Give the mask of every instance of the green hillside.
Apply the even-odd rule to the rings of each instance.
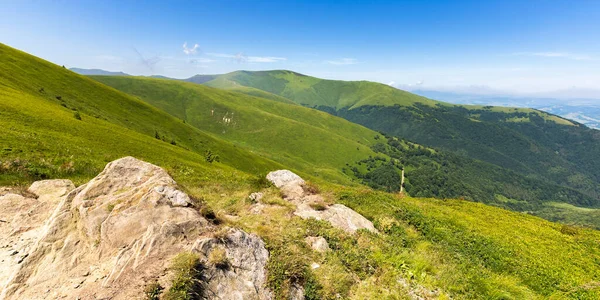
[[[410,105],[417,103],[426,103],[433,106],[436,101],[412,94],[381,84],[365,81],[347,81],[325,80],[296,73],[291,71],[278,70],[276,71],[259,71],[255,72],[245,71],[239,71],[221,75],[213,80],[203,83],[206,85],[225,89],[243,86],[256,88],[264,91],[290,99],[299,104],[312,107],[319,106],[325,106],[340,109],[346,107],[354,108],[366,105],[381,105],[388,106],[397,104]]]
[[[251,150],[261,155],[316,176],[325,176],[329,179],[339,181],[345,178],[341,170],[344,166],[376,154],[370,148],[381,135],[373,131],[329,114],[293,104],[284,103],[180,81],[152,79],[141,77],[116,77],[98,76],[93,78],[105,84],[137,97],[160,109],[165,111],[195,127],[240,146]]]
[[[324,176],[314,187],[330,202],[343,203],[372,220],[380,233],[359,231],[352,236],[322,221],[306,220],[293,216],[293,205],[282,199],[278,190],[260,180],[266,171],[295,167],[284,163],[289,162],[307,170],[323,163],[331,171],[343,161],[330,153],[353,159],[384,151],[394,156],[395,141],[404,145],[412,144],[377,135],[369,130],[326,114],[298,106],[185,83],[156,79],[133,78],[113,83],[136,89],[148,89],[147,94],[138,93],[154,106],[98,82],[4,45],[0,47],[0,186],[21,185],[44,178],[69,178],[79,185],[98,174],[107,162],[126,155],[131,155],[166,168],[182,188],[201,204],[203,215],[211,215],[217,228],[237,227],[257,234],[265,240],[269,253],[267,284],[276,299],[287,299],[291,286],[303,286],[307,299],[402,299],[413,297],[436,299],[596,299],[600,296],[600,232],[593,230],[556,224],[539,218],[467,201],[404,197],[400,195],[374,191],[365,187],[334,184]],[[285,145],[293,135],[305,141],[305,130],[318,137],[327,137],[351,149],[340,149],[313,141],[312,146],[295,149]],[[240,117],[237,127],[233,129],[213,121],[207,108],[222,112],[234,111],[233,119]],[[308,236],[324,236],[332,250],[326,253],[313,252],[303,240]],[[284,157],[276,162],[267,158],[267,135],[253,134],[261,122],[273,125],[269,136],[271,151]],[[257,191],[264,192],[264,212],[258,215],[249,211],[255,204],[248,199],[249,193]],[[425,157],[436,150],[406,146]],[[211,160],[208,152],[219,155],[221,161]],[[284,158],[288,151],[296,158]],[[97,80],[110,81],[114,79],[102,77]],[[289,135],[279,127],[292,131]],[[352,158],[354,151],[362,154]]]
[[[458,155],[466,156],[505,168],[527,177],[578,191],[583,197],[595,199],[591,203],[586,199],[579,202],[594,206],[600,206],[600,161],[596,159],[600,154],[600,133],[565,119],[533,109],[451,105],[447,103],[435,101],[377,83],[324,80],[288,71],[272,71],[256,72],[240,71],[222,75],[204,84],[224,88],[248,86],[285,97],[303,105],[316,108],[384,133],[409,140],[425,146],[451,151]]]
[[[173,167],[193,165],[198,168],[200,176],[208,165],[204,156],[208,150],[220,157],[219,172],[232,168],[253,174],[258,174],[271,169],[278,164],[237,148],[232,144],[215,138],[137,99],[61,67],[0,44],[0,126],[3,132],[0,137],[2,147],[0,180],[1,184],[13,183],[52,177],[76,177],[85,180],[95,176],[107,162],[126,155],[133,155],[156,163],[163,162]]]

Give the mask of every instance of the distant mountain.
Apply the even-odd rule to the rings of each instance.
[[[202,84],[209,81],[214,79],[218,77],[220,75],[203,75],[199,74],[183,80],[184,81],[200,84]]]
[[[422,89],[411,91],[414,93],[429,98],[456,104],[479,105],[505,106],[512,107],[525,107],[534,108],[566,118],[580,123],[595,129],[600,129],[600,99],[578,98],[564,99],[558,95],[554,98],[550,97],[531,97],[521,96],[499,95],[494,96],[477,94],[459,93]]]
[[[121,76],[129,76],[131,75],[121,72],[116,72],[108,71],[100,69],[91,69],[73,68],[68,69],[70,70],[77,73],[81,75],[100,75]]]

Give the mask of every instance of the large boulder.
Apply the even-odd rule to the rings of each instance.
[[[277,170],[267,174],[266,179],[273,183],[277,188],[281,188],[287,185],[301,185],[305,183],[303,179],[299,176],[292,172],[288,170]]]
[[[253,234],[249,234],[237,229],[230,229],[224,237],[218,238],[206,238],[198,240],[191,249],[201,255],[201,259],[205,267],[202,276],[208,279],[203,284],[204,297],[209,298],[228,300],[245,299],[266,300],[272,298],[271,292],[265,288],[267,278],[265,270],[269,255],[261,238]],[[211,254],[215,251],[224,251],[224,259],[217,262],[211,260]]]
[[[11,268],[0,269],[3,281],[0,299],[45,299],[49,298],[90,299],[135,299],[140,298],[147,283],[159,280],[168,286],[169,266],[172,258],[179,253],[193,250],[197,240],[210,237],[215,230],[214,226],[200,215],[189,196],[180,190],[174,180],[160,167],[130,157],[126,157],[109,163],[99,175],[86,184],[75,189],[64,195],[72,187],[72,183],[61,181],[35,183],[28,190],[39,198],[29,199],[16,195],[2,195],[0,203],[12,203],[13,210],[27,214],[26,208],[40,199],[55,204],[39,214],[40,221],[31,223],[37,226],[35,240],[16,254]],[[244,260],[240,265],[246,269],[249,256],[260,261],[251,264],[259,279],[265,277],[264,262],[268,253],[258,237],[245,235],[242,231],[226,235],[235,242],[228,244],[231,261],[235,261],[238,255],[242,255]],[[264,280],[256,279],[252,288],[245,287],[241,293],[247,298],[258,298],[259,292],[264,292]],[[218,280],[247,283],[248,275],[243,272],[229,272]],[[243,285],[234,285],[227,292],[235,295]],[[212,277],[205,280],[208,286],[218,285]],[[3,212],[12,210],[2,210],[0,218],[4,218]]]
[[[20,268],[20,264],[26,259],[38,240],[45,232],[45,224],[65,195],[75,188],[72,182],[68,180],[46,180],[34,182],[28,190],[29,193],[17,194],[9,189],[4,189],[8,192],[0,196],[0,300],[3,287],[15,272]]]
[[[365,229],[373,232],[377,232],[371,221],[370,221],[363,216],[351,209],[341,204],[334,204],[323,210],[316,210],[307,204],[300,204],[294,214],[304,219],[313,218],[319,220],[327,220],[332,226],[350,233],[354,233],[360,229]]]
[[[313,218],[328,221],[332,226],[345,231],[349,233],[353,233],[360,229],[365,229],[373,232],[377,232],[371,221],[367,219],[353,210],[341,204],[336,204],[329,206],[325,206],[325,201],[321,195],[308,193],[304,191],[304,186],[305,182],[302,178],[288,170],[281,170],[272,172],[267,175],[267,179],[280,189],[285,199],[296,205],[296,209],[294,214],[304,219]]]

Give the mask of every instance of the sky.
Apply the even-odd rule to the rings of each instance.
[[[543,1],[539,0],[471,1],[250,1],[84,1],[0,0],[0,42],[67,67],[96,68],[138,75],[160,75],[178,78],[186,78],[196,74],[219,74],[239,70],[259,70],[286,69],[322,78],[346,80],[371,80],[411,90],[419,88],[484,93],[546,94],[551,93],[600,95],[600,1]]]

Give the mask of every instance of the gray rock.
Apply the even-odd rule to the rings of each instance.
[[[294,214],[304,219],[313,218],[320,220],[326,220],[334,227],[341,229],[349,233],[353,233],[360,229],[366,229],[372,232],[378,232],[373,225],[372,222],[367,219],[353,210],[341,204],[335,204],[326,208],[325,210],[319,211],[315,210],[307,204],[304,203],[299,205]]]
[[[281,188],[287,185],[291,184],[296,185],[300,185],[304,184],[304,180],[300,177],[294,173],[288,170],[279,170],[268,173],[267,177],[265,178],[274,184],[277,188]]]
[[[318,252],[322,253],[326,252],[330,250],[329,246],[326,240],[322,237],[314,237],[310,236],[305,238],[305,242],[314,250]]]
[[[293,284],[290,288],[290,293],[288,299],[291,300],[303,300],[305,299],[304,294],[304,289],[302,286],[295,284]]]
[[[35,182],[28,188],[28,192],[32,193],[39,197],[45,195],[55,197],[60,197],[65,195],[71,191],[75,189],[75,187],[71,180],[59,179],[53,180],[44,180]]]
[[[203,283],[205,292],[204,296],[213,299],[250,299],[263,300],[272,299],[272,294],[266,287],[266,266],[269,255],[261,238],[253,234],[249,234],[237,229],[230,229],[224,238],[206,238],[198,240],[192,247],[192,251],[200,253],[203,258],[206,269],[203,272],[202,276],[206,279]],[[227,265],[215,266],[209,259],[211,252],[217,249],[225,249],[227,262]]]
[[[302,187],[305,181],[297,175],[287,170],[272,171],[267,175],[267,179],[280,189],[285,199],[286,199],[297,206],[296,210],[294,214],[304,219],[313,218],[320,220],[326,220],[334,227],[341,229],[349,233],[353,233],[360,229],[366,229],[372,232],[378,232],[370,221],[350,208],[340,204],[336,204],[326,207],[322,210],[316,210],[312,208],[310,204],[319,203],[324,203],[324,198],[320,195],[306,195]]]
[[[263,193],[260,192],[250,193],[249,199],[253,201],[254,202],[258,202],[264,197]]]

